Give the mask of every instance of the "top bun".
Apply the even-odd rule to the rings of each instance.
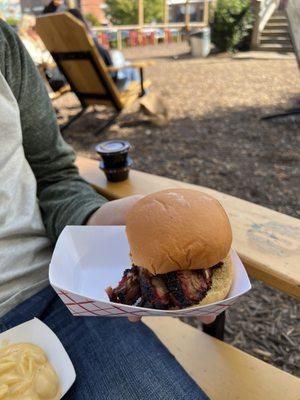
[[[183,189],[168,189],[148,195],[137,202],[127,215],[126,220],[126,231],[129,243],[133,264],[147,269],[153,274],[160,274],[180,270],[210,268],[225,258],[229,252],[232,241],[232,232],[228,217],[220,203],[212,197],[197,190]]]

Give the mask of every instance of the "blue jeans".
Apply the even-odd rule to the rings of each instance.
[[[180,366],[175,359],[154,335],[150,329],[140,322],[133,324],[124,318],[96,317],[73,317],[50,286],[43,290],[15,308],[0,319],[0,332],[13,327],[30,319],[37,317],[49,326],[59,337],[74,364],[77,376],[75,383],[65,396],[64,400],[186,400],[207,400],[208,398]]]
[[[140,72],[137,68],[131,67],[129,64],[128,68],[126,68],[122,69],[117,72],[116,84],[119,90],[123,91],[127,90],[128,86],[129,86],[130,82],[135,81],[140,82],[141,80]],[[117,67],[121,67],[127,64],[127,63],[123,54],[118,50],[112,50],[111,52],[111,56],[113,64],[113,66]]]
[[[140,73],[138,69],[137,68],[129,67],[127,68],[122,70],[122,77],[118,77],[116,83],[117,86],[120,91],[125,91],[127,90],[130,83],[130,82],[135,81],[140,82],[141,80]]]

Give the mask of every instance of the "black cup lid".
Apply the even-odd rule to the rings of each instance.
[[[124,140],[120,140],[116,139],[118,140],[111,140],[103,142],[97,144],[95,148],[97,153],[101,155],[107,155],[119,153],[128,152],[131,147],[130,143]]]

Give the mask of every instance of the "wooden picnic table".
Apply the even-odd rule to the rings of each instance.
[[[101,193],[110,199],[123,197],[135,194],[145,194],[169,188],[189,188],[199,190],[212,195],[222,203],[229,216],[233,230],[234,246],[251,276],[256,278],[275,288],[287,293],[292,296],[300,299],[300,220],[250,202],[207,188],[170,179],[134,170],[131,170],[129,180],[117,183],[107,183],[104,173],[99,170],[97,161],[79,156],[76,161],[81,176],[92,185]]]
[[[296,297],[300,297],[299,288],[300,277],[297,271],[297,254],[299,254],[299,222],[295,219],[260,206],[208,189],[137,171],[131,171],[129,180],[118,183],[108,183],[103,173],[99,170],[97,161],[78,156],[77,163],[81,176],[109,199],[117,198],[140,193],[145,194],[166,188],[183,187],[198,189],[213,195],[221,201],[230,216],[235,238],[234,244],[247,267],[250,274]],[[232,346],[206,334],[191,326],[186,324],[175,318],[167,317],[144,317],[143,322],[151,329],[174,356],[184,369],[208,395],[212,400],[259,400],[263,399],[274,400],[298,400],[300,391],[300,379],[287,373]]]

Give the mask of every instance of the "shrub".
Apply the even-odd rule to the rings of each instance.
[[[120,25],[130,25],[138,23],[138,0],[106,0],[107,9],[106,10],[107,15],[113,24]],[[163,0],[144,0],[144,20],[146,23],[150,23],[154,21],[163,21]]]
[[[6,23],[14,27],[17,27],[19,25],[20,21],[20,20],[12,16],[10,16],[5,20],[6,22]]]
[[[85,14],[85,18],[90,22],[92,26],[99,26],[101,25],[99,21],[96,16],[90,13],[86,13],[88,14]]]
[[[212,25],[212,42],[222,51],[235,51],[242,42],[245,42],[245,38],[250,34],[252,26],[253,17],[251,11],[251,4],[250,0],[218,0],[216,8],[214,13]]]

